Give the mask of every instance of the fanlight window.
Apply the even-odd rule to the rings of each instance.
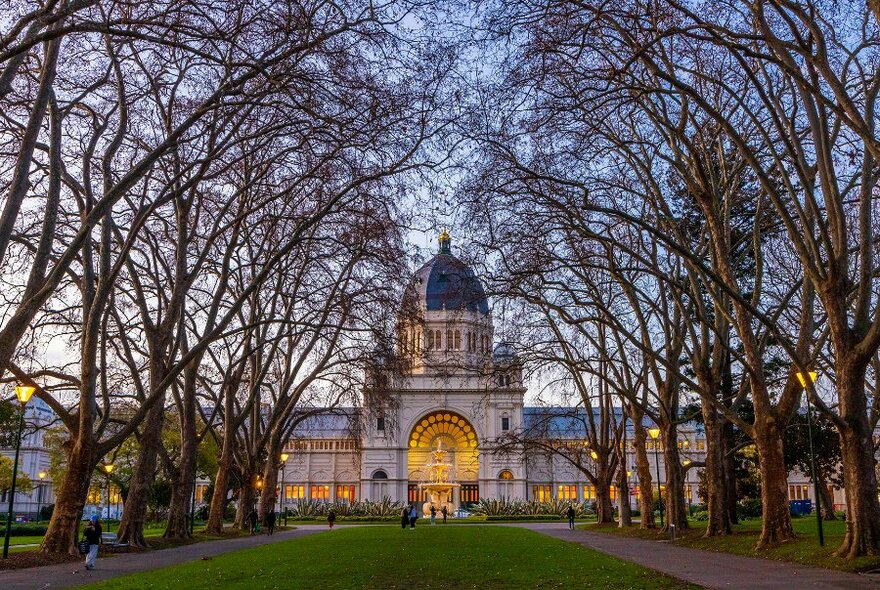
[[[388,479],[388,477],[387,473],[383,470],[378,470],[373,473],[372,479]]]
[[[475,449],[477,445],[476,433],[470,423],[460,415],[450,412],[438,412],[424,417],[414,428],[410,435],[409,448],[429,448],[434,445],[434,441],[441,437],[447,441],[451,440],[456,448],[470,448]]]
[[[509,470],[504,470],[499,473],[499,474],[498,478],[502,480],[510,480],[514,479],[514,477],[513,473]]]

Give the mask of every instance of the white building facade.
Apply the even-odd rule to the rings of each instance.
[[[453,492],[453,503],[464,506],[483,498],[511,498],[544,501],[555,499],[582,502],[595,499],[596,493],[586,476],[562,458],[549,453],[498,453],[498,438],[513,432],[522,432],[546,416],[547,408],[526,407],[522,372],[508,345],[494,343],[493,323],[482,284],[469,267],[453,255],[449,234],[441,233],[438,254],[416,271],[402,307],[414,310],[413,318],[400,320],[399,348],[411,361],[403,375],[395,375],[392,396],[396,403],[362,412],[361,436],[356,440],[346,436],[345,422],[356,416],[328,416],[300,427],[287,445],[291,458],[283,469],[284,492],[280,495],[287,504],[300,499],[339,501],[390,499],[418,503],[426,500],[418,485],[425,480],[431,450],[439,444],[449,452],[453,479],[462,485]],[[679,445],[682,460],[700,464],[705,458],[706,442],[699,427],[685,425],[679,428]],[[793,473],[790,479],[790,499],[813,499],[813,490],[804,475]],[[687,469],[685,485],[686,502],[700,503],[698,468]],[[626,468],[630,474],[631,506],[638,506],[638,483],[635,473],[635,453],[628,442]],[[654,481],[663,485],[665,470],[662,452],[658,453],[659,475],[655,472],[654,441],[647,442]],[[616,488],[611,489],[614,504],[619,505]]]

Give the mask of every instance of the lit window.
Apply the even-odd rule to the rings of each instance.
[[[549,502],[552,498],[552,487],[548,484],[546,485],[533,485],[533,500],[540,502]]]
[[[305,499],[305,485],[285,485],[285,499]]]
[[[588,484],[583,486],[583,494],[584,500],[595,500],[596,498],[595,490],[594,485]]]
[[[510,480],[514,479],[514,477],[513,473],[509,470],[504,470],[499,473],[499,479],[504,480]]]
[[[312,485],[310,492],[311,499],[316,500],[330,500],[330,485]]]
[[[576,501],[577,499],[577,485],[559,485],[557,489],[557,499],[561,500]]]
[[[355,494],[355,485],[337,485],[336,490],[336,500],[339,501],[352,502],[356,499]]]

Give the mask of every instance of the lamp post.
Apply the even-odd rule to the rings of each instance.
[[[660,429],[656,427],[648,428],[648,434],[654,442],[654,447],[655,465],[657,473],[657,484],[658,490],[659,512],[661,529],[664,527],[664,517],[663,513],[664,511],[662,494],[662,490],[660,482],[659,459],[657,444],[657,440],[660,434]]]
[[[286,462],[289,458],[289,453],[281,453],[280,457],[281,459],[281,490],[280,499],[281,509],[284,519],[284,526],[287,527],[287,513],[285,505],[285,470]]]
[[[16,491],[18,462],[24,425],[24,416],[26,407],[29,400],[35,391],[36,388],[32,386],[16,386],[15,391],[16,396],[21,406],[21,410],[13,467],[12,480],[9,499],[3,547],[3,559],[8,558],[11,530],[14,507],[14,500]]]
[[[692,506],[693,496],[693,489],[688,483],[688,499],[687,497],[688,505],[688,512],[689,516],[693,516]],[[690,459],[686,459],[682,464],[685,471],[685,482],[687,482],[687,475],[691,465],[692,465],[692,461]]]
[[[818,538],[820,546],[824,546],[824,536],[821,512],[819,480],[816,475],[816,466],[812,430],[811,406],[809,395],[809,389],[814,383],[818,374],[814,371],[810,371],[805,374],[799,371],[796,376],[805,392],[807,406],[808,430],[811,476],[813,480],[816,500],[816,511]]]
[[[110,476],[115,467],[108,459],[102,466],[106,474],[106,478],[107,516],[106,523],[107,521],[107,532],[110,533]]]
[[[38,492],[38,502],[37,521],[41,520],[41,510],[44,492],[44,480],[47,475],[45,471],[40,471],[38,474],[39,481]]]

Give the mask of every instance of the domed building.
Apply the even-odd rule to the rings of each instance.
[[[424,501],[426,493],[419,485],[425,481],[433,450],[439,447],[447,452],[445,460],[451,465],[450,476],[459,485],[452,491],[454,505],[473,503],[481,497],[526,497],[523,459],[514,455],[503,457],[493,453],[496,439],[507,431],[521,427],[524,393],[521,371],[505,347],[500,365],[493,353],[493,325],[489,304],[483,286],[471,268],[453,254],[450,235],[444,230],[439,237],[439,249],[436,255],[415,272],[406,293],[398,330],[399,354],[406,359],[404,374],[399,376],[388,407],[372,408],[365,421],[368,425],[362,441],[361,489],[364,499],[378,499],[387,496],[419,503]]]
[[[444,231],[439,237],[438,253],[414,273],[404,295],[399,316],[395,362],[374,367],[374,383],[368,383],[363,395],[372,402],[362,407],[322,412],[299,423],[284,447],[290,456],[282,468],[280,499],[286,507],[302,499],[333,502],[392,499],[425,506],[432,478],[440,472],[445,489],[444,506],[466,506],[484,498],[515,498],[524,500],[579,502],[596,499],[595,488],[570,462],[546,450],[499,449],[499,440],[507,433],[536,434],[548,440],[582,442],[588,420],[582,409],[558,407],[524,407],[525,390],[515,344],[495,341],[491,310],[484,288],[472,268],[454,255],[451,237]],[[705,438],[700,428],[681,425],[679,447],[690,462],[705,460]],[[686,501],[697,502],[698,470],[690,469],[685,480]],[[807,498],[808,486],[801,474],[789,481],[791,499]],[[627,443],[625,465],[635,465],[634,449]],[[199,504],[208,485],[207,481],[197,484],[196,499]],[[637,503],[638,485],[632,480],[630,504]],[[609,491],[613,502],[619,502],[614,485]],[[665,473],[662,461],[656,465],[659,474]],[[615,408],[618,420],[624,420],[620,408]]]
[[[440,234],[438,253],[415,272],[405,292],[398,328],[398,356],[403,361],[388,380],[394,386],[383,394],[388,402],[360,411],[360,441],[344,437],[352,416],[321,416],[300,425],[288,445],[293,452],[285,468],[285,500],[289,502],[299,498],[341,500],[390,498],[418,503],[423,502],[427,493],[418,485],[425,482],[433,450],[441,447],[450,466],[448,477],[456,483],[450,501],[457,506],[475,502],[481,497],[527,497],[524,461],[515,452],[505,457],[493,453],[498,436],[522,426],[524,393],[521,370],[509,345],[493,346],[493,326],[489,303],[482,284],[470,267],[453,254],[451,238],[445,230]]]

